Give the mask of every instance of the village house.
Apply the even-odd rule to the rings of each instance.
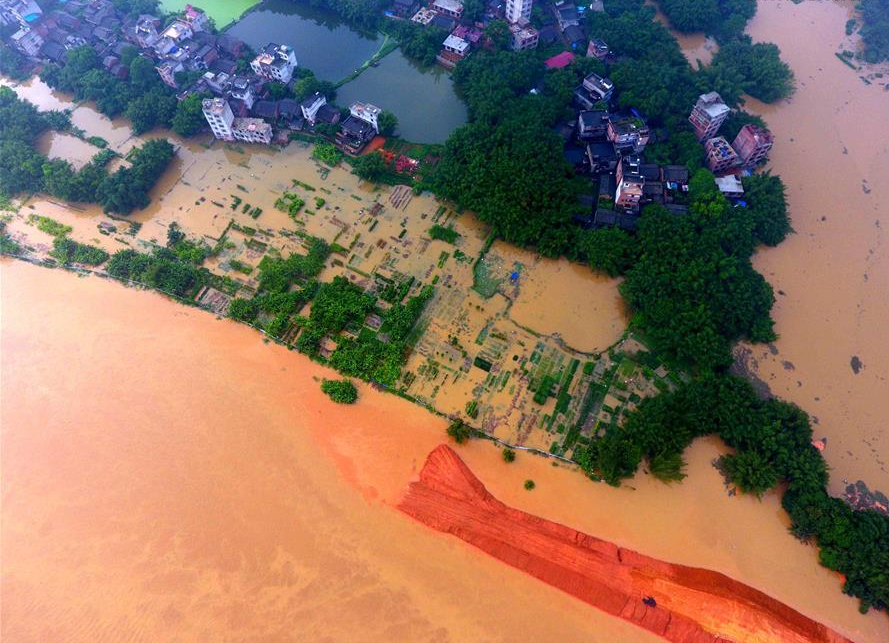
[[[715,174],[722,174],[735,168],[738,164],[738,156],[735,151],[724,137],[719,136],[711,138],[704,142],[704,147],[707,167]]]
[[[379,132],[378,123],[378,118],[382,111],[379,107],[366,103],[357,102],[350,105],[350,116],[340,124],[340,129],[336,135],[336,140],[342,149],[353,154],[359,153],[370,140]]]
[[[457,0],[435,0],[432,5],[432,9],[436,12],[454,19],[458,20],[462,17],[463,11],[463,5]]]
[[[506,0],[504,14],[506,20],[510,23],[526,24],[530,22],[533,0]]]
[[[232,131],[232,127],[235,117],[228,102],[222,98],[215,98],[202,100],[202,111],[208,123],[215,138],[227,141],[235,140]]]
[[[301,102],[300,105],[301,112],[304,118],[310,126],[314,126],[320,109],[327,104],[326,97],[319,92],[315,92],[314,94],[308,97]]]
[[[35,31],[27,27],[22,27],[10,37],[10,42],[13,47],[26,56],[32,57],[36,57],[44,43],[44,39]]]
[[[39,21],[42,16],[43,12],[42,8],[33,0],[0,0],[0,23],[7,25],[18,25],[24,27]]]
[[[417,0],[394,0],[392,7],[392,13],[397,16],[404,18],[411,15],[414,11],[417,4]]]
[[[608,174],[613,173],[616,169],[618,161],[618,157],[614,150],[614,146],[607,142],[592,142],[586,145],[586,155],[590,170],[594,174]]]
[[[634,117],[627,117],[617,118],[611,117],[608,124],[607,139],[614,144],[616,150],[622,154],[637,154],[642,152],[649,141],[650,131],[648,127],[642,119]]]
[[[617,166],[615,200],[615,206],[626,211],[638,212],[643,194],[644,179],[640,171],[641,159],[637,156],[627,156],[622,158]]]
[[[768,154],[773,144],[773,137],[769,131],[754,124],[747,124],[742,127],[732,144],[733,148],[738,156],[740,166],[746,169],[752,169],[766,160]]]
[[[580,139],[585,141],[596,140],[604,140],[607,136],[608,123],[611,119],[607,110],[585,110],[578,113],[577,128],[577,134]]]
[[[429,26],[437,14],[437,13],[430,8],[422,7],[415,13],[411,19],[411,21],[424,26]]]
[[[564,33],[567,28],[573,26],[577,27],[580,23],[579,15],[576,6],[572,3],[564,1],[560,1],[553,4],[553,10],[560,30]]]
[[[534,27],[529,24],[510,23],[510,29],[511,39],[510,46],[513,51],[520,51],[537,48],[539,41],[539,33]]]
[[[470,46],[468,42],[462,38],[451,33],[443,42],[443,49],[448,52],[452,53],[462,58],[468,53]]]
[[[231,80],[230,91],[231,97],[240,101],[245,105],[248,110],[252,108],[256,100],[256,94],[250,79],[245,76],[236,76]]]
[[[289,83],[297,66],[297,62],[293,48],[287,45],[278,45],[270,42],[254,59],[251,63],[251,68],[257,75],[286,84]]]
[[[598,38],[591,38],[588,44],[586,56],[600,60],[606,59],[610,52],[610,49],[604,41]]]
[[[595,73],[591,73],[583,79],[582,87],[589,92],[594,99],[607,102],[611,99],[614,89],[614,84],[610,79],[602,77]]]
[[[692,126],[698,141],[704,141],[713,137],[730,112],[728,107],[717,92],[711,92],[700,95],[688,119]]]
[[[735,175],[730,174],[725,176],[716,178],[716,184],[721,193],[727,198],[738,198],[744,195],[744,189],[742,183]]]
[[[235,118],[231,127],[232,133],[235,139],[243,142],[250,143],[270,144],[273,136],[273,131],[271,125],[262,119],[256,118]]]

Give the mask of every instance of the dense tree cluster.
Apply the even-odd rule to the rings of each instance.
[[[864,43],[864,57],[867,62],[874,63],[889,60],[889,0],[862,0],[859,5],[863,24],[859,30]]]
[[[744,37],[722,45],[712,61],[711,68],[724,75],[733,75],[737,78],[735,91],[746,93],[764,102],[770,103],[788,96],[794,91],[794,76],[789,66],[781,60],[779,47],[772,43],[754,43],[745,35]],[[735,98],[728,89],[724,89],[729,98]]]
[[[660,0],[658,5],[674,27],[680,32],[690,32],[703,31],[724,38],[741,35],[749,21],[756,12],[756,0]]]
[[[53,249],[50,254],[63,263],[75,263],[95,266],[104,263],[109,257],[108,253],[104,250],[95,246],[76,242],[64,236],[57,236],[53,242]]]
[[[796,406],[774,399],[761,400],[746,380],[726,375],[706,375],[674,391],[644,400],[619,428],[611,431],[576,454],[576,459],[588,472],[613,484],[633,475],[645,459],[652,473],[665,480],[677,480],[683,477],[682,451],[697,437],[716,433],[735,452],[723,458],[724,470],[734,484],[743,491],[760,495],[782,482],[787,484],[782,503],[792,518],[792,533],[804,540],[814,540],[821,548],[820,563],[846,576],[844,591],[860,598],[863,612],[872,607],[885,610],[889,604],[889,518],[872,511],[855,511],[840,499],[832,498],[826,493],[827,467],[820,453],[811,443],[813,435],[807,415]]]
[[[195,292],[208,279],[208,272],[180,259],[175,253],[166,248],[158,248],[151,254],[140,253],[131,249],[126,249],[116,252],[107,263],[106,269],[110,275],[120,280],[137,282],[179,297],[187,297]]]
[[[0,73],[14,80],[23,80],[29,76],[30,72],[29,65],[26,59],[17,51],[8,46],[5,42],[0,42]]]
[[[423,65],[428,66],[435,64],[437,54],[441,49],[441,44],[448,34],[442,29],[432,26],[426,26],[406,20],[394,20],[386,23],[385,30],[399,41],[401,50],[407,57],[415,60]]]
[[[349,380],[331,380],[323,379],[321,389],[332,401],[343,404],[351,404],[357,401],[358,395],[355,385]]]
[[[309,0],[309,5],[328,8],[333,11],[349,23],[367,29],[374,29],[380,24],[383,8],[388,2],[383,0]]]
[[[146,207],[150,201],[149,192],[173,158],[175,151],[172,145],[164,139],[157,139],[146,142],[143,146],[132,151],[129,156],[130,165],[122,167],[105,178],[98,187],[96,196],[105,211],[121,214],[128,214],[134,210]]]
[[[201,99],[194,99],[178,102],[173,92],[161,80],[151,60],[138,54],[137,47],[128,47],[121,57],[121,63],[128,66],[128,80],[119,80],[103,68],[96,52],[89,45],[68,50],[65,64],[61,66],[53,64],[46,65],[41,72],[41,79],[53,88],[74,94],[75,98],[95,101],[98,110],[111,118],[124,114],[131,122],[134,133],[141,134],[157,127],[170,127],[175,124],[177,133],[184,136],[196,134],[204,125],[197,120]]]
[[[38,136],[49,127],[47,123],[31,102],[19,100],[15,92],[7,87],[0,87],[0,192],[10,195],[22,192],[32,192],[40,190],[43,184],[43,164],[46,159],[34,149]]]

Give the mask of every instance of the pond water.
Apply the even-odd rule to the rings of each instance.
[[[312,70],[318,78],[334,82],[344,79],[378,51],[384,39],[379,33],[360,32],[343,21],[333,12],[286,0],[269,0],[250,12],[229,29],[228,33],[243,40],[256,50],[270,43],[289,44],[294,47],[299,65]],[[367,101],[396,114],[399,120],[399,134],[409,140],[422,143],[442,143],[456,127],[466,122],[466,107],[456,94],[450,75],[441,67],[423,68],[409,60],[397,50],[384,58],[377,67],[370,67],[354,80],[340,87],[337,93],[337,104],[346,106],[356,101]]]
[[[271,42],[293,45],[299,65],[312,70],[318,78],[334,82],[341,80],[365,62],[379,49],[383,36],[373,32],[359,32],[345,23],[333,12],[286,0],[272,0],[263,3],[245,16],[226,32],[241,39],[257,50]]]
[[[443,143],[452,131],[466,122],[467,118],[466,106],[458,97],[448,72],[439,67],[424,69],[406,58],[399,49],[381,60],[378,67],[369,68],[354,80],[338,89],[337,102],[345,106],[359,100],[365,100],[394,113],[399,119],[398,133],[408,140],[420,143]]]
[[[200,0],[197,5],[213,19],[216,25],[220,29],[238,19],[244,11],[257,4],[259,0]],[[160,7],[163,11],[174,12],[183,10],[187,4],[191,3],[187,0],[161,0]]]

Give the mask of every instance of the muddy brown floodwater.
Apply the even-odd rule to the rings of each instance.
[[[14,641],[290,641],[553,641],[644,642],[658,640],[399,514],[394,507],[430,451],[443,439],[444,421],[401,399],[363,387],[355,407],[334,406],[320,393],[317,378],[331,373],[278,345],[266,345],[251,329],[119,284],[3,259],[0,263],[2,379],[2,566],[0,639]],[[689,479],[672,488],[640,475],[621,490],[591,483],[576,472],[524,454],[507,466],[489,443],[476,442],[459,452],[491,492],[511,505],[668,561],[715,569],[754,586],[860,643],[885,641],[885,616],[857,614],[856,601],[841,594],[839,577],[817,565],[816,551],[793,540],[776,496],[728,498],[710,461],[720,452],[715,441],[698,441],[689,453]],[[526,477],[538,482],[533,493],[521,488]]]
[[[844,27],[854,2],[802,2],[781,1],[761,2],[748,31],[755,40],[775,42],[796,74],[798,88],[792,99],[769,106],[750,100],[746,108],[763,116],[776,138],[770,166],[785,179],[794,234],[777,248],[758,251],[753,264],[774,286],[777,301],[773,313],[780,338],[771,347],[751,346],[746,360],[754,375],[765,382],[775,394],[798,404],[814,417],[816,437],[828,437],[824,455],[831,468],[831,490],[841,491],[844,479],[862,479],[872,487],[889,490],[889,345],[885,331],[889,313],[889,250],[886,231],[889,227],[889,93],[876,83],[869,85],[834,56],[845,36]]]

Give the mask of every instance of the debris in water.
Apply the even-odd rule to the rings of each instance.
[[[858,374],[863,367],[863,364],[860,358],[856,355],[851,357],[850,364],[854,374]]]

